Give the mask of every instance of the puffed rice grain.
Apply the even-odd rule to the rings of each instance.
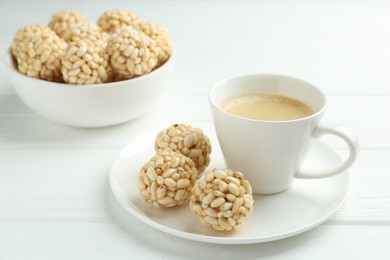
[[[190,206],[193,213],[198,216],[202,223],[207,226],[219,231],[229,231],[240,228],[243,223],[245,218],[253,211],[253,202],[252,191],[250,183],[244,179],[242,173],[228,169],[214,169],[210,171],[204,172],[195,183],[192,189],[192,196],[190,202]]]

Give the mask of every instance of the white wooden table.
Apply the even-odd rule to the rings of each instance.
[[[94,20],[106,9],[121,8],[134,11],[145,20],[152,20],[167,27],[178,49],[174,84],[158,104],[160,108],[126,124],[102,129],[80,129],[66,127],[49,122],[29,110],[13,92],[4,63],[0,63],[0,259],[209,259],[213,257],[230,259],[390,259],[390,125],[389,121],[390,101],[390,2],[380,1],[105,1],[29,1],[1,1],[0,6],[1,52],[5,53],[16,30],[25,25],[35,23],[47,23],[53,13],[62,9],[78,9]],[[189,122],[211,116],[206,95],[212,84],[227,76],[253,72],[278,73],[299,77],[321,87],[329,97],[329,107],[324,120],[350,126],[360,138],[361,152],[357,161],[350,171],[350,189],[347,201],[327,222],[307,232],[287,239],[261,244],[230,246],[201,243],[178,238],[153,229],[128,214],[114,198],[108,184],[108,170],[113,159],[124,145],[147,130],[177,122]],[[329,140],[339,152],[344,153],[346,148],[334,140]]]

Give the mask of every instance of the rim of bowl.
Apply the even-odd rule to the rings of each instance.
[[[22,73],[15,67],[16,63],[15,64],[14,58],[11,52],[11,48],[8,49],[5,55],[6,62],[9,69],[16,73],[22,77],[26,77],[29,79],[55,85],[55,86],[73,88],[102,88],[119,86],[123,86],[124,83],[137,81],[144,80],[166,69],[170,64],[174,62],[176,54],[176,49],[173,45],[171,54],[168,60],[162,65],[158,68],[144,75],[131,79],[114,82],[94,84],[84,85],[80,85],[64,83],[54,82],[36,78],[30,77]]]

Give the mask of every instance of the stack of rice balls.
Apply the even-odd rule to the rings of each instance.
[[[168,60],[172,52],[172,42],[166,30],[162,27],[154,23],[144,22],[134,13],[122,10],[112,10],[104,12],[98,19],[96,24],[92,23],[83,13],[73,10],[64,10],[54,14],[47,26],[40,24],[29,25],[20,29],[14,37],[11,50],[20,72],[31,77],[51,81],[80,85],[105,83],[129,79],[144,75],[158,68]]]
[[[138,174],[138,181],[140,193],[147,202],[158,208],[169,208],[189,203],[191,210],[203,224],[217,231],[229,231],[237,229],[243,224],[246,217],[252,212],[253,206],[252,188],[249,182],[245,180],[242,173],[228,169],[215,169],[207,171],[206,168],[210,162],[211,145],[209,139],[201,129],[187,124],[175,124],[159,132],[154,143],[155,155],[143,165]]]

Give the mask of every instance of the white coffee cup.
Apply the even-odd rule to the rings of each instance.
[[[250,74],[232,77],[221,81],[214,85],[210,91],[209,97],[215,128],[227,167],[242,172],[246,178],[251,182],[254,194],[271,194],[280,192],[289,188],[294,178],[313,179],[328,177],[345,172],[354,162],[358,153],[358,141],[356,137],[347,127],[327,127],[318,124],[326,108],[326,98],[320,89],[307,82],[289,76],[266,74]],[[221,102],[232,96],[238,96],[250,93],[271,93],[285,96],[299,100],[310,106],[314,110],[314,114],[306,117],[293,120],[277,121],[254,120],[234,115],[224,111],[220,107]],[[302,171],[301,167],[312,140],[326,134],[335,135],[345,141],[349,149],[349,156],[338,167],[307,172]]]

